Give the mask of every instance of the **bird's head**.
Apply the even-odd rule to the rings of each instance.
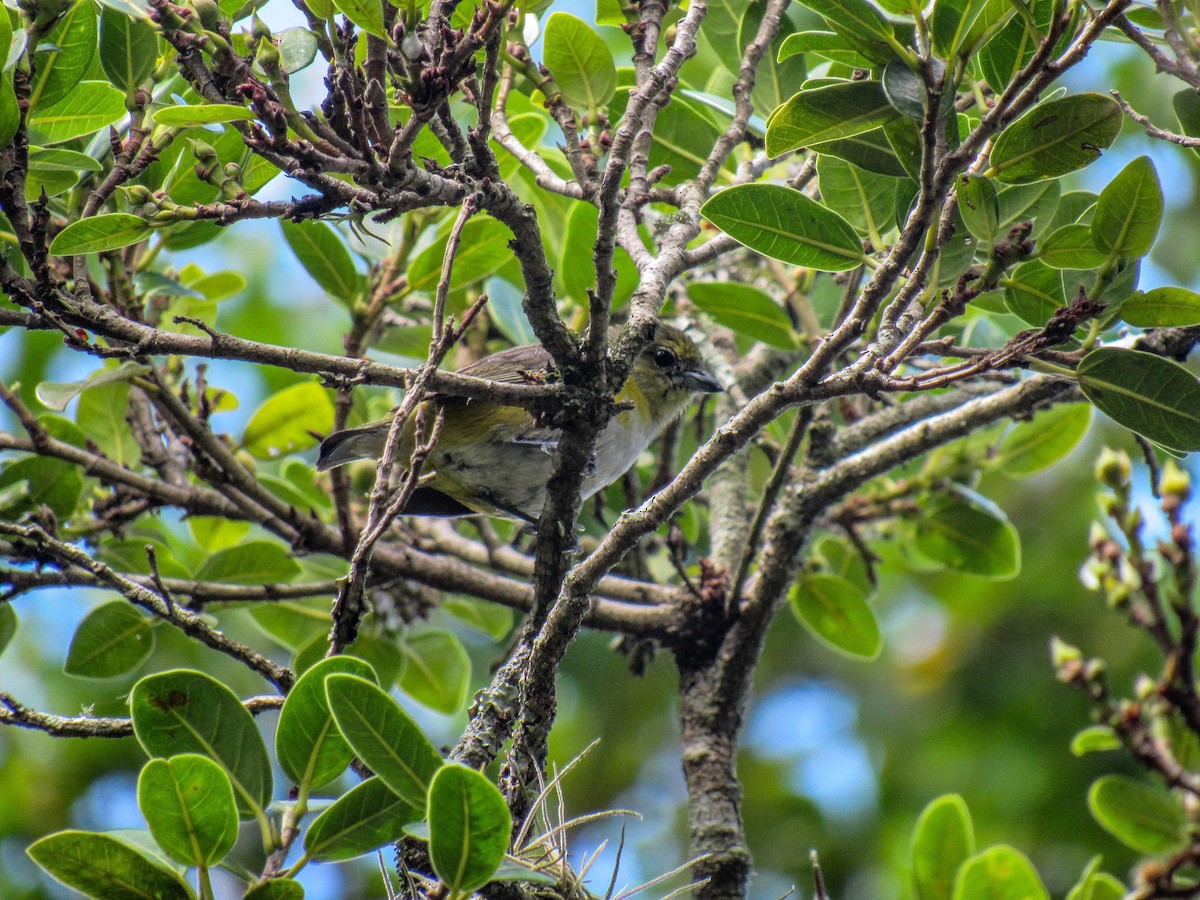
[[[692,339],[679,329],[665,323],[659,323],[653,340],[643,349],[632,368],[630,379],[649,403],[652,412],[674,418],[695,394],[720,392],[724,389],[705,366],[698,347]]]

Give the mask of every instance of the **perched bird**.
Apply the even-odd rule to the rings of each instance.
[[[403,513],[411,515],[448,516],[483,514],[536,524],[544,504],[560,430],[538,425],[530,413],[520,408],[436,394],[422,404],[433,411],[444,411],[444,421],[437,445],[425,460],[422,472],[434,476],[415,491]],[[617,480],[669,423],[680,415],[698,393],[721,392],[721,386],[704,365],[694,341],[678,329],[660,322],[653,340],[642,350],[615,401],[626,407],[615,414],[599,436],[591,469],[585,475],[582,492],[585,499]],[[320,446],[317,468],[324,471],[355,460],[382,456],[391,418],[331,434]],[[500,351],[462,369],[459,373],[500,382],[520,383],[551,365],[550,354],[539,345],[527,345]],[[403,428],[398,459],[406,460],[413,450],[415,425],[411,419]]]

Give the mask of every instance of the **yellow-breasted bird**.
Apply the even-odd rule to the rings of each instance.
[[[439,442],[425,460],[422,472],[434,476],[415,491],[403,513],[411,515],[454,516],[480,513],[536,524],[543,507],[560,431],[537,424],[531,413],[517,407],[434,394],[422,404],[432,412],[445,411]],[[615,401],[625,407],[612,417],[598,438],[593,464],[585,476],[582,492],[585,499],[617,480],[669,423],[682,413],[698,393],[720,392],[723,388],[704,366],[697,346],[684,332],[661,322],[653,339],[639,355]],[[321,444],[316,468],[324,471],[355,460],[382,456],[391,418],[333,433]],[[500,382],[523,383],[529,374],[550,368],[552,358],[541,345],[526,345],[492,354],[460,370],[461,374]],[[415,415],[403,428],[398,460],[409,458],[414,447]]]

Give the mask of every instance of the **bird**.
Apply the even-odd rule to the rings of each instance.
[[[482,514],[535,525],[540,517],[561,431],[538,423],[528,411],[518,407],[439,394],[422,401],[428,412],[445,414],[438,441],[425,460],[421,472],[431,474],[413,493],[402,513],[406,515],[453,517]],[[696,342],[676,327],[660,321],[651,340],[635,360],[627,380],[615,397],[618,409],[598,437],[591,465],[584,475],[581,495],[585,500],[618,479],[671,422],[680,416],[698,395],[724,391],[720,383],[704,365]],[[393,418],[338,431],[325,438],[318,451],[317,470],[325,471],[359,459],[380,458]],[[538,343],[499,351],[461,369],[460,374],[501,382],[524,383],[535,373],[552,368],[551,355]],[[409,459],[415,444],[415,414],[403,427],[398,459]]]

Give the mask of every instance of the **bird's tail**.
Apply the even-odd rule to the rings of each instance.
[[[333,433],[321,443],[316,466],[320,472],[337,467],[358,459],[377,458],[382,455],[390,425],[390,419],[347,429]]]

